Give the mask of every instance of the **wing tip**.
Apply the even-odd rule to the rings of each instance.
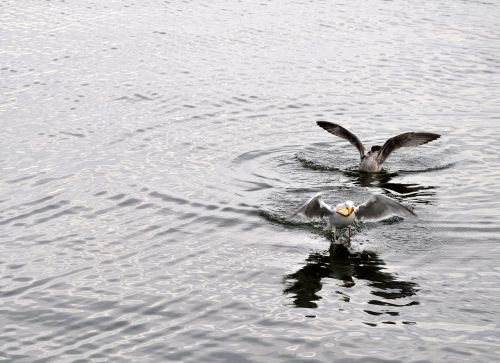
[[[338,125],[327,121],[323,121],[321,120],[316,122],[316,124],[320,127],[324,129],[335,127],[339,126]]]
[[[429,133],[431,132],[427,133],[429,136],[430,141],[432,141],[438,139],[442,136],[441,134],[433,133]]]
[[[418,132],[420,133],[415,133],[417,136],[420,135],[425,138],[423,144],[428,143],[435,140],[439,139],[442,135],[440,134],[428,132]]]
[[[411,218],[416,218],[417,216],[417,214],[411,209],[409,207],[402,204],[400,205],[405,208],[405,209],[409,214],[408,216]]]
[[[386,199],[390,201],[392,203],[396,203],[396,204],[400,209],[398,210],[403,211],[405,212],[401,213],[405,215],[398,215],[403,218],[407,217],[412,218],[417,218],[417,214],[411,209],[397,200],[382,194],[374,194],[375,198],[378,198],[382,200]]]

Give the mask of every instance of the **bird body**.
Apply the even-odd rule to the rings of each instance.
[[[383,164],[378,161],[378,152],[374,152],[370,151],[362,157],[361,160],[359,168],[360,171],[371,172],[378,172],[382,169],[382,165]]]
[[[334,209],[322,200],[322,193],[318,193],[300,206],[292,215],[302,214],[311,219],[318,218],[327,218],[329,227],[335,236],[336,228],[350,227],[357,220],[371,220],[373,221],[382,220],[395,215],[403,217],[413,217],[416,215],[409,208],[392,199],[382,195],[374,195],[363,203],[357,206],[351,201],[339,203]]]
[[[355,218],[354,205],[352,201],[347,201],[343,203],[339,203],[334,210],[329,216],[329,225],[338,228],[342,228],[350,225],[355,222]]]
[[[402,147],[415,147],[432,141],[437,139],[442,135],[426,132],[409,132],[398,135],[387,140],[382,146],[378,145],[373,146],[367,151],[362,143],[357,136],[341,126],[337,124],[325,121],[318,121],[317,124],[328,132],[346,140],[358,149],[361,161],[358,170],[368,172],[377,172],[382,169],[382,165],[392,152]]]

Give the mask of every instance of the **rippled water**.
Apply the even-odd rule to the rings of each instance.
[[[500,46],[499,3],[476,1],[257,2],[81,1],[6,1],[0,2],[0,117],[3,133],[0,157],[0,361],[31,362],[431,362],[494,362],[500,354],[500,241]],[[420,218],[413,221],[394,218],[381,223],[356,224],[350,249],[331,245],[323,224],[287,217],[302,201],[321,190],[330,204],[349,199],[359,204],[373,193],[384,193],[412,207]],[[395,151],[379,175],[359,174],[357,150],[314,125],[320,119],[338,122],[355,132],[370,145],[402,132],[424,130],[442,134],[443,138],[417,149]]]

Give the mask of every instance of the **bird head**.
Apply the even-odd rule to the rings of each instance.
[[[354,212],[354,203],[352,201],[348,200],[345,204],[349,211],[349,215]]]

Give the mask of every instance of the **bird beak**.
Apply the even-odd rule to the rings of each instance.
[[[336,212],[345,217],[347,217],[351,215],[353,213],[354,209],[353,207],[349,207],[345,206],[338,209],[336,209]]]

